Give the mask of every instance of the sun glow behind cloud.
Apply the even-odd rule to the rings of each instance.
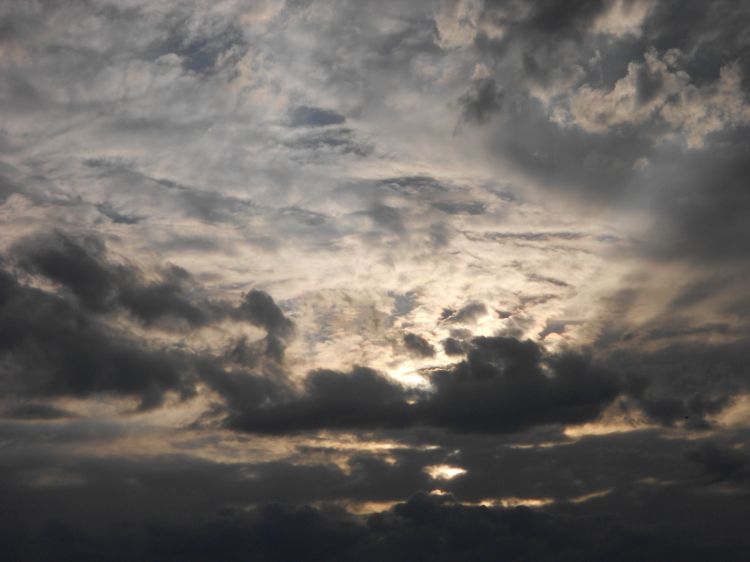
[[[433,465],[425,467],[425,470],[432,479],[439,480],[450,480],[459,476],[465,475],[467,471],[463,468],[449,465],[442,464],[440,465]]]

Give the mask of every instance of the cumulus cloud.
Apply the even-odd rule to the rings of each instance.
[[[693,85],[688,74],[679,68],[680,51],[671,50],[660,56],[654,51],[647,52],[643,63],[632,62],[628,66],[627,75],[616,82],[613,89],[607,92],[582,86],[570,101],[570,121],[590,132],[603,132],[613,127],[629,125],[635,126],[654,121],[663,123],[671,133],[683,135],[688,146],[694,148],[702,147],[706,136],[714,132],[746,124],[750,118],[750,107],[740,86],[740,69],[736,66],[725,66],[720,69],[719,77],[716,82],[699,87]]]

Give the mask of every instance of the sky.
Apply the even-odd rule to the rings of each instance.
[[[324,561],[664,561],[747,560],[750,484],[750,2],[722,0],[388,0],[364,3],[344,0],[7,0],[0,2],[0,553],[3,560]]]

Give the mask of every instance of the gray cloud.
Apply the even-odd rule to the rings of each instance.
[[[430,376],[435,391],[418,393],[408,391],[372,370],[359,368],[349,373],[321,371],[311,373],[305,381],[304,394],[260,407],[252,406],[229,416],[229,427],[254,432],[284,433],[325,429],[357,429],[406,428],[418,425],[432,426],[459,432],[500,433],[517,431],[536,425],[567,423],[576,424],[595,419],[620,392],[620,381],[611,373],[590,365],[583,358],[572,356],[546,358],[545,364],[555,373],[550,377],[544,375],[542,351],[532,341],[522,342],[512,338],[474,338],[467,359],[447,369],[437,370]]]
[[[205,324],[212,312],[221,313],[220,306],[212,307],[210,303],[193,304],[187,294],[190,277],[188,272],[176,266],[169,266],[163,271],[159,282],[149,283],[142,279],[142,274],[134,268],[110,263],[107,258],[105,247],[101,240],[93,237],[83,237],[80,241],[59,232],[51,235],[24,240],[15,248],[21,266],[29,272],[42,275],[68,289],[80,302],[83,306],[94,311],[110,310],[118,306],[125,308],[135,317],[148,325],[164,317],[171,317],[183,320],[192,325]]]
[[[220,391],[231,388],[232,375],[224,373],[220,358],[174,349],[154,349],[140,338],[109,326],[106,318],[121,307],[146,326],[158,323],[163,327],[181,330],[182,326],[172,326],[164,320],[177,319],[196,327],[231,317],[263,328],[267,332],[262,349],[251,361],[246,342],[241,342],[230,357],[254,368],[263,356],[280,362],[294,327],[269,295],[259,290],[251,290],[239,306],[192,296],[187,288],[191,280],[188,272],[173,265],[163,270],[161,281],[154,283],[144,282],[142,273],[133,267],[110,263],[102,240],[91,237],[77,239],[69,235],[56,234],[24,239],[13,249],[19,264],[27,271],[56,282],[69,293],[56,294],[21,283],[14,273],[3,270],[0,315],[0,347],[7,363],[4,369],[4,383],[9,394],[22,397],[91,396],[110,393],[138,397],[144,410],[161,405],[167,392],[177,392],[183,399],[195,395],[195,384],[201,376]],[[258,399],[273,391],[271,382],[266,387],[249,376],[246,381],[258,389]],[[57,410],[42,406],[25,406],[29,415],[36,411],[42,417]]]
[[[0,348],[7,362],[4,368],[3,384],[7,393],[23,396],[53,396],[62,395],[86,397],[99,393],[113,393],[134,396],[140,399],[142,408],[154,407],[162,402],[165,391],[176,391],[184,396],[193,394],[193,376],[180,353],[151,351],[140,343],[114,333],[104,325],[83,313],[73,304],[57,296],[22,285],[10,274],[3,272],[0,320]]]
[[[487,314],[487,308],[483,303],[475,302],[466,304],[458,310],[449,309],[449,308],[444,309],[441,315],[441,320],[450,323],[462,323],[469,324],[473,323],[479,318]]]
[[[435,348],[423,337],[413,333],[408,332],[404,334],[403,341],[404,345],[412,352],[419,356],[426,357],[431,357],[435,355]]]
[[[475,80],[470,89],[458,99],[458,103],[461,109],[461,120],[466,123],[481,124],[487,123],[493,114],[498,112],[502,109],[503,96],[503,92],[499,90],[495,80],[488,78]]]
[[[345,117],[333,111],[307,106],[300,106],[295,108],[291,114],[290,123],[291,127],[304,127],[302,126],[317,127],[340,124],[345,121]]]
[[[749,298],[747,287],[750,204],[747,197],[750,70],[746,4],[726,0],[444,1],[195,3],[86,1],[0,4],[0,389],[0,548],[6,558],[22,560],[491,560],[742,560],[746,557]]]

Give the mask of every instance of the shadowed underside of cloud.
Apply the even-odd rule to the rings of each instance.
[[[83,397],[98,393],[111,393],[139,397],[143,409],[161,404],[165,392],[173,390],[185,396],[192,395],[193,375],[180,353],[147,349],[142,343],[116,333],[95,318],[89,316],[68,301],[40,290],[21,285],[9,273],[1,272],[0,277],[0,353],[4,357],[3,384],[7,395],[52,397],[62,395]]]
[[[239,306],[192,295],[195,285],[187,271],[172,265],[159,272],[160,280],[149,283],[136,267],[111,262],[100,238],[81,238],[57,233],[50,235],[25,239],[15,246],[12,254],[22,273],[54,282],[61,291],[53,292],[24,283],[12,271],[0,270],[0,355],[3,359],[3,387],[7,396],[54,398],[60,396],[88,397],[97,394],[111,394],[138,398],[142,410],[160,406],[167,392],[175,392],[183,398],[193,397],[197,380],[220,381],[214,374],[223,371],[224,358],[182,349],[155,346],[142,337],[112,325],[110,321],[118,310],[125,310],[148,328],[156,324],[162,329],[181,330],[184,326],[199,327],[229,318],[262,327],[268,335],[251,354],[245,343],[245,353],[228,357],[246,368],[257,368],[265,359],[269,368],[281,359],[293,326],[269,295],[259,290],[251,290]],[[31,410],[26,407],[16,414],[27,417],[37,410],[37,417],[46,417],[39,405]]]
[[[206,324],[211,316],[210,304],[194,305],[188,295],[190,279],[188,272],[176,266],[169,266],[160,274],[161,280],[154,282],[146,281],[142,273],[132,266],[114,264],[108,261],[104,244],[100,239],[90,236],[79,239],[57,232],[53,234],[26,239],[17,244],[14,253],[19,256],[19,264],[26,272],[43,276],[61,286],[74,295],[83,308],[95,312],[106,312],[121,307],[145,324],[151,324],[161,319],[170,318],[181,320],[193,326]]]
[[[581,357],[570,355],[548,358],[534,342],[522,342],[512,338],[474,338],[467,359],[447,369],[436,370],[428,375],[433,387],[432,391],[410,391],[370,369],[358,368],[349,373],[321,371],[311,373],[305,381],[304,392],[284,401],[233,413],[228,420],[229,427],[253,432],[279,433],[329,429],[369,429],[432,426],[460,432],[501,433],[517,431],[536,425],[581,423],[595,419],[620,393],[620,381],[614,374],[594,366]]]
[[[315,107],[305,106],[299,106],[291,112],[290,126],[295,127],[304,127],[302,126],[316,127],[341,124],[345,121],[345,117],[333,111]]]
[[[282,561],[436,561],[553,560],[557,561],[606,560],[611,562],[673,560],[696,562],[708,560],[742,561],[748,545],[743,542],[732,545],[713,542],[701,532],[685,536],[679,528],[666,523],[657,530],[622,524],[616,518],[576,514],[551,514],[520,507],[508,509],[468,506],[457,503],[450,497],[419,494],[387,511],[357,521],[340,510],[278,504],[252,509],[224,508],[219,514],[200,517],[201,522],[180,524],[157,522],[150,525],[127,525],[94,530],[61,520],[50,522],[40,530],[23,535],[14,534],[12,521],[0,534],[0,546],[10,558],[31,556],[34,560],[91,560],[97,557],[114,561],[140,559],[172,561],[195,561],[208,559]]]
[[[435,348],[423,337],[413,333],[408,332],[404,334],[403,341],[404,344],[409,351],[419,356],[426,357],[431,357],[435,355]]]

